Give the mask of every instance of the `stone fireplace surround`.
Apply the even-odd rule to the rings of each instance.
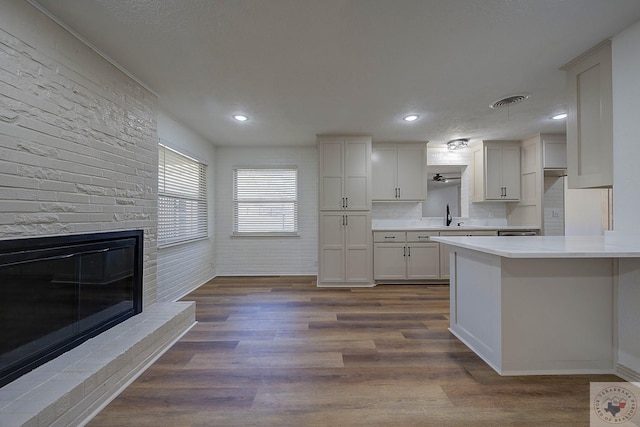
[[[22,372],[32,370],[0,388],[0,425],[4,427],[23,426],[58,426],[83,425],[150,365],[195,323],[195,305],[190,302],[155,302],[141,312],[143,232],[139,230],[123,231],[3,241],[0,258],[8,293],[3,298],[24,298],[33,294],[38,316],[12,309],[27,306],[13,302],[3,319],[3,323],[30,319],[37,320],[20,329],[20,325],[6,325],[15,338],[23,334],[21,347],[8,351],[6,355],[23,353],[19,358],[6,358],[7,367],[14,366],[13,371],[5,369],[5,381]],[[38,366],[37,362],[48,354],[58,357]],[[60,312],[63,316],[58,322],[51,317]],[[44,320],[52,326],[43,328],[39,326]],[[76,313],[74,321],[69,316],[69,309]],[[71,347],[82,340],[80,346]],[[68,334],[73,329],[76,335]],[[41,353],[48,348],[50,353]]]
[[[146,308],[141,313],[108,330],[53,360],[39,367],[0,389],[0,423],[3,427],[26,426],[65,426],[84,425],[170,347],[195,324],[195,302],[158,302]]]

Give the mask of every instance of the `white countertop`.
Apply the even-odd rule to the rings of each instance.
[[[603,236],[509,236],[499,237],[491,236],[453,237],[433,237],[431,240],[459,247],[487,253],[509,258],[633,258],[640,257],[640,238],[636,236],[629,236],[629,238],[607,238]]]
[[[454,225],[448,226],[441,225],[441,226],[409,224],[401,224],[397,225],[372,225],[372,231],[444,231],[489,230],[538,230],[541,228],[537,226],[517,226],[495,225],[466,225],[458,226]]]

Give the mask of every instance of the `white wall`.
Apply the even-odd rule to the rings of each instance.
[[[245,147],[218,147],[216,153],[216,216],[215,230],[217,260],[218,264],[216,270],[217,275],[278,275],[317,274],[318,216],[318,159],[316,147],[275,147],[267,148]],[[233,211],[232,188],[234,166],[298,166],[298,175],[299,237],[232,237],[233,225]]]
[[[605,232],[603,226],[607,223],[606,219],[607,215],[607,205],[603,203],[603,197],[606,197],[607,189],[572,189],[568,188],[568,180],[565,179],[565,192],[564,196],[565,208],[564,214],[565,218],[565,235],[569,236],[582,235],[601,235]]]
[[[208,190],[209,232],[209,238],[158,249],[158,301],[174,301],[215,277],[215,148],[213,144],[191,131],[171,116],[160,110],[158,114],[158,135],[162,142],[198,160],[207,165]]]
[[[0,158],[0,238],[28,237],[130,229],[143,229],[145,233],[144,252],[144,306],[152,304],[156,299],[157,164],[156,97],[117,69],[25,1],[5,1],[0,3]]]
[[[637,217],[640,210],[640,191],[638,187],[638,164],[640,164],[640,151],[638,117],[640,117],[640,21],[614,37],[612,45],[613,75],[614,188],[613,192],[614,206],[613,210],[614,220],[614,233],[626,235],[634,233],[636,243],[640,237],[640,222]],[[640,261],[636,259],[621,259],[619,263],[620,271],[618,286],[618,360],[619,364],[634,371],[640,381]]]

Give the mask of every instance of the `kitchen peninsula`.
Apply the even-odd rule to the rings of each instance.
[[[502,375],[577,374],[612,373],[614,369],[616,341],[615,325],[617,260],[621,258],[640,258],[640,248],[637,238],[609,235],[603,236],[475,237],[433,237],[432,240],[450,245],[450,331]]]

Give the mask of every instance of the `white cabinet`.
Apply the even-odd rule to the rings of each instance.
[[[364,284],[369,285],[371,281],[371,221],[369,212],[321,212],[319,228],[319,266],[318,283],[331,285],[348,284]]]
[[[543,156],[543,169],[556,169],[563,170],[567,169],[567,152],[566,135],[554,135],[549,134],[545,135],[541,135]]]
[[[430,280],[440,278],[440,256],[438,243],[430,241],[430,237],[438,234],[438,232],[393,232],[375,231],[374,236],[374,280],[379,281]]]
[[[575,188],[609,187],[613,185],[613,153],[611,44],[608,40],[565,65],[562,69],[566,71],[567,89],[567,161],[568,187]]]
[[[319,154],[319,207],[320,211],[333,210],[356,210],[369,211],[371,206],[370,180],[371,170],[371,138],[366,136],[342,137],[328,137],[322,136],[317,139]]]
[[[473,202],[488,201],[518,201],[520,197],[520,146],[518,141],[484,141],[483,143],[475,146],[472,153],[473,173]]]
[[[372,200],[377,201],[424,201],[426,197],[426,143],[400,143],[396,144],[374,144],[372,150]]]
[[[319,153],[319,233],[318,286],[370,286],[372,281],[372,256],[370,208],[371,204],[371,136],[318,136],[317,142]]]

